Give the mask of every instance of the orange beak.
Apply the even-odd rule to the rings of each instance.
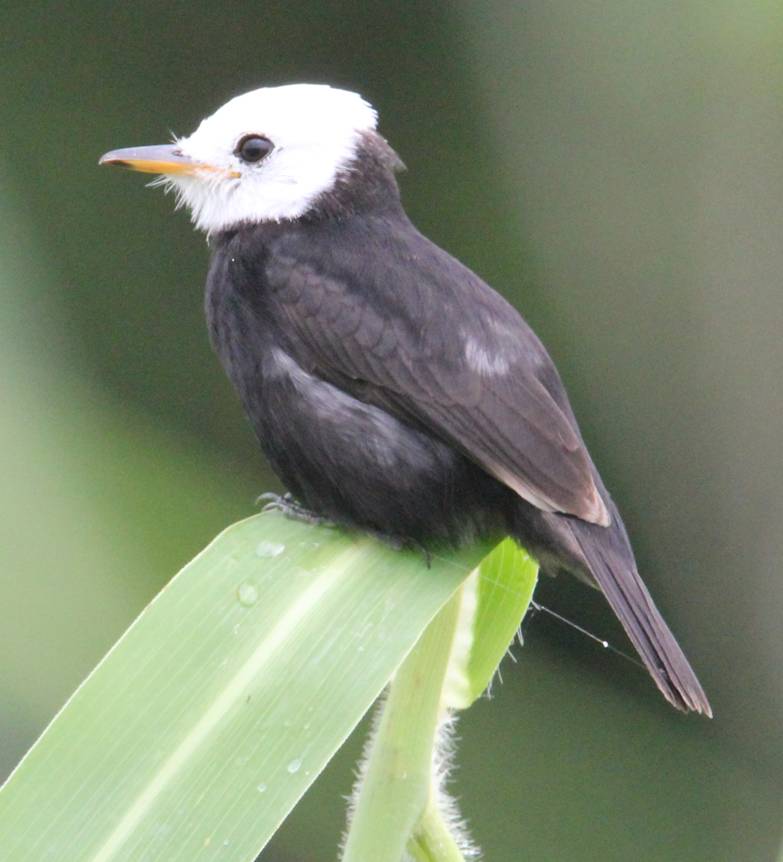
[[[196,175],[204,171],[223,173],[227,177],[235,178],[240,176],[238,172],[216,167],[206,163],[198,162],[182,154],[175,145],[156,145],[114,150],[106,153],[99,159],[99,165],[106,165],[122,167],[135,171],[163,175]]]

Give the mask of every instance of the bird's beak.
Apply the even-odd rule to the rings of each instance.
[[[176,145],[157,145],[113,150],[103,155],[99,161],[99,165],[109,165],[121,167],[136,171],[164,175],[196,175],[202,172],[222,173],[228,177],[238,177],[239,173],[194,160],[180,152]]]

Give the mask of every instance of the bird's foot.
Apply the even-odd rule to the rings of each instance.
[[[278,511],[287,518],[315,526],[334,527],[334,522],[304,507],[289,492],[282,495],[269,492],[260,495],[256,501],[257,505],[263,503],[262,512]]]
[[[410,550],[422,553],[426,567],[430,570],[432,562],[432,556],[430,552],[422,543],[415,539],[389,534],[370,529],[363,532],[372,537],[384,545],[395,551]]]
[[[432,568],[432,555],[429,549],[420,542],[414,539],[411,539],[406,543],[409,548],[422,554],[427,569]]]

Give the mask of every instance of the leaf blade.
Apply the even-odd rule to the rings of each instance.
[[[466,709],[489,688],[491,681],[510,645],[530,604],[537,581],[538,563],[510,538],[506,538],[489,553],[466,581],[462,589],[463,606],[444,696],[446,705],[453,709]]]
[[[311,528],[269,514],[230,527],[190,563],[142,614],[64,708],[0,792],[0,827],[15,860],[88,859],[98,862],[138,859],[182,860],[224,858],[229,845],[232,859],[253,859],[368,708],[431,619],[487,549],[477,548],[434,560],[428,571],[420,554],[391,551],[366,538],[352,539],[337,531]]]

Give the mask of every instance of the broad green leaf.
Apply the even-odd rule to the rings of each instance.
[[[74,695],[0,791],[0,828],[4,855],[15,862],[70,862],[252,860],[372,703],[434,615],[488,550],[480,547],[433,559],[428,569],[421,553],[393,551],[370,539],[302,525],[270,513],[243,521],[224,532],[164,589]]]

